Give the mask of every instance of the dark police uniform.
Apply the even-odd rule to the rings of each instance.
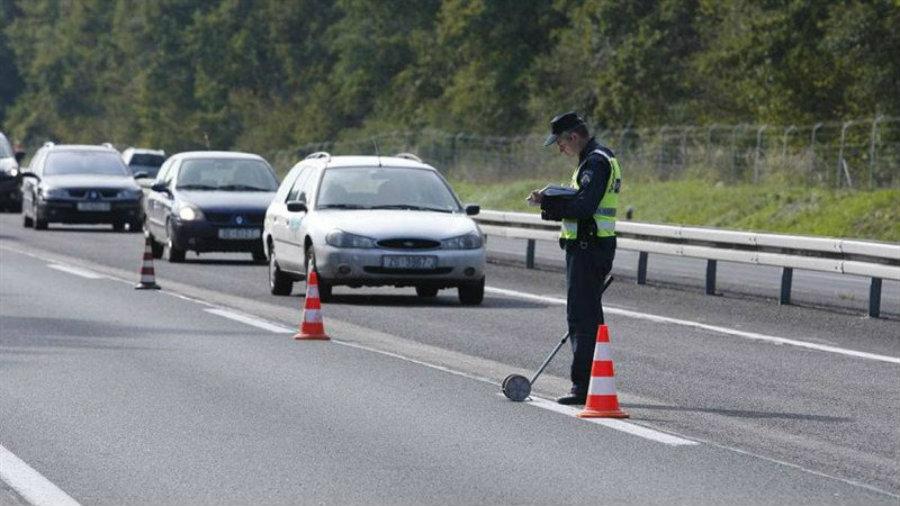
[[[542,199],[542,218],[564,222],[559,245],[566,251],[567,307],[568,330],[574,355],[571,368],[572,396],[579,399],[587,396],[598,325],[604,323],[601,300],[602,288],[606,277],[611,270],[616,248],[616,239],[614,229],[616,209],[621,181],[621,171],[612,151],[598,144],[592,137],[579,155],[579,165],[573,176],[573,185],[578,191],[572,199]],[[559,129],[554,125],[554,133],[548,143],[555,142],[555,136],[573,128],[564,129],[565,121]],[[566,115],[554,119],[554,123]]]

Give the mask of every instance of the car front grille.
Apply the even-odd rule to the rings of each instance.
[[[246,213],[224,212],[203,212],[209,222],[233,225],[260,225],[264,222],[265,213]],[[241,219],[242,223],[237,223],[239,216]]]
[[[376,243],[380,247],[390,249],[410,250],[433,249],[440,247],[440,242],[435,240],[411,238],[393,238],[379,241]]]
[[[80,188],[71,188],[66,190],[71,198],[85,198],[93,191],[103,198],[116,198],[120,190],[116,189],[102,189]]]

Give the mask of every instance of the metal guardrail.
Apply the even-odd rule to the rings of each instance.
[[[827,238],[733,231],[698,227],[672,226],[626,221],[617,221],[616,226],[618,248],[639,252],[637,275],[637,284],[645,284],[649,253],[707,259],[706,280],[706,294],[715,294],[717,261],[724,261],[782,267],[780,303],[790,304],[793,269],[827,272],[867,277],[871,279],[869,295],[869,317],[879,317],[882,279],[900,280],[900,245],[896,244]],[[526,240],[526,267],[533,268],[535,241],[557,241],[559,234],[559,223],[542,220],[538,214],[484,210],[475,218],[485,234]]]

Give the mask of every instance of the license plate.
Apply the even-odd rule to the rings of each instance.
[[[223,228],[218,230],[218,235],[220,239],[227,239],[246,240],[259,239],[261,236],[261,230],[257,228]]]
[[[110,203],[106,202],[77,202],[77,209],[80,211],[110,211],[111,207]]]
[[[435,269],[437,266],[437,257],[433,256],[414,256],[392,255],[386,255],[382,257],[382,265],[384,268],[401,269],[413,269],[422,270]]]

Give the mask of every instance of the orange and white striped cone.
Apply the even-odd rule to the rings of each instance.
[[[576,415],[581,418],[627,418],[630,416],[620,409],[615,387],[614,370],[609,341],[608,329],[605,324],[601,324],[598,329],[587,399],[584,410]]]
[[[321,306],[319,297],[317,275],[314,270],[310,270],[307,276],[307,288],[302,321],[298,333],[294,335],[294,339],[299,340],[330,340],[329,336],[325,333],[323,322]]]
[[[152,247],[150,242],[150,238],[146,236],[145,245],[145,249],[141,271],[140,270],[141,275],[140,282],[134,286],[135,289],[160,289],[161,287],[155,283],[155,273],[153,265]]]

